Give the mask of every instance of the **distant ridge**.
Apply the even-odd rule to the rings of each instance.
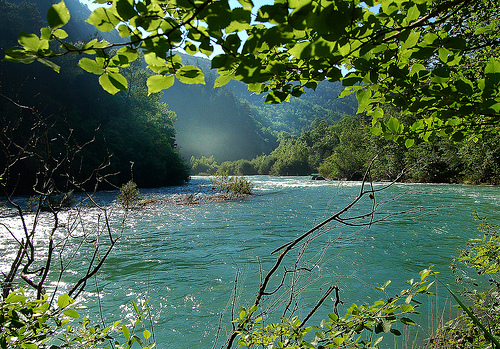
[[[343,88],[340,83],[321,82],[315,91],[309,90],[300,98],[295,98],[288,102],[277,105],[264,103],[264,96],[254,94],[248,90],[246,85],[235,80],[220,88],[212,87],[217,73],[210,69],[210,61],[200,57],[181,55],[184,63],[194,65],[203,70],[205,74],[206,85],[185,85],[177,81],[172,87],[165,91],[162,99],[178,116],[175,126],[177,131],[177,142],[182,155],[187,158],[214,155],[217,161],[236,160],[242,158],[250,159],[263,153],[269,153],[277,146],[276,135],[282,131],[298,134],[305,129],[316,119],[322,119],[332,122],[340,120],[344,114],[356,114],[357,102],[353,95],[342,99],[337,98]]]

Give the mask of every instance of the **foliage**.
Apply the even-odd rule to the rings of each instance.
[[[5,348],[15,348],[36,349],[48,348],[52,349],[65,348],[111,348],[130,349],[136,342],[144,349],[154,348],[155,344],[152,340],[151,332],[144,328],[142,334],[143,340],[138,334],[139,327],[143,327],[143,321],[147,313],[147,302],[140,303],[140,307],[133,301],[134,312],[131,317],[128,324],[117,320],[111,326],[103,328],[99,324],[94,324],[86,317],[82,318],[77,310],[75,301],[66,294],[60,295],[57,300],[57,306],[53,305],[46,294],[40,299],[32,299],[25,290],[21,289],[12,293],[5,299],[0,301],[0,347]],[[75,323],[76,319],[80,319],[79,323]]]
[[[62,68],[59,74],[35,65],[23,65],[22,69],[16,69],[16,64],[2,60],[0,111],[0,129],[8,134],[15,125],[19,125],[13,141],[20,142],[29,137],[32,123],[36,122],[30,114],[32,110],[43,111],[44,123],[49,126],[48,139],[56,138],[58,134],[74,139],[75,147],[83,147],[79,157],[72,159],[74,167],[73,175],[79,174],[79,181],[84,181],[102,164],[103,160],[111,158],[107,171],[98,170],[99,176],[103,177],[99,184],[101,188],[111,189],[124,183],[130,178],[130,161],[134,162],[134,179],[142,187],[155,187],[184,183],[188,178],[188,169],[176,146],[174,123],[176,116],[160,99],[160,93],[147,97],[146,81],[150,75],[142,68],[139,60],[121,72],[127,77],[129,90],[113,97],[100,88],[96,80],[77,66],[78,57],[65,56],[57,58],[57,62]],[[3,0],[0,4],[0,25],[3,34],[1,38],[0,55],[4,54],[5,48],[16,45],[19,32],[39,28],[44,21],[39,12],[52,5],[42,1],[37,1],[38,8],[33,2],[11,2]],[[33,196],[32,164],[26,159],[17,171],[20,176],[16,192]],[[75,15],[68,24],[75,45],[83,45],[83,41],[89,38],[84,23],[72,24],[77,19]],[[54,153],[65,152],[64,142],[51,145]],[[82,6],[77,0],[66,1],[69,7]],[[97,182],[87,181],[85,189],[91,191]],[[0,156],[0,165],[6,161],[3,151]],[[13,102],[30,107],[18,108]],[[38,143],[40,153],[47,151]],[[64,182],[65,178],[54,178]],[[106,175],[113,172],[113,177]]]
[[[412,279],[406,282],[410,286],[392,298],[388,296],[387,291],[390,281],[386,282],[375,289],[384,293],[387,298],[380,299],[372,304],[360,305],[352,304],[343,316],[339,316],[336,312],[328,314],[328,319],[322,320],[318,326],[305,326],[306,319],[302,321],[296,317],[291,319],[282,318],[280,322],[267,324],[262,317],[256,317],[258,310],[256,306],[249,309],[241,308],[239,319],[234,321],[237,325],[238,341],[239,347],[281,348],[341,348],[378,348],[385,333],[390,333],[398,337],[402,332],[395,327],[400,322],[403,326],[416,325],[414,321],[407,317],[411,314],[419,314],[417,309],[419,302],[415,300],[415,305],[411,304],[416,296],[424,294],[433,295],[429,288],[435,283],[429,281],[429,277],[436,274],[431,268],[421,271],[419,280]],[[308,339],[314,330],[313,340]]]
[[[484,237],[470,239],[466,249],[460,250],[460,256],[452,264],[454,272],[459,280],[463,281],[456,264],[462,262],[468,268],[474,269],[477,275],[487,275],[489,279],[489,289],[485,291],[476,289],[478,285],[474,283],[466,288],[462,294],[465,298],[461,299],[452,292],[453,296],[465,313],[450,321],[446,325],[439,329],[438,335],[433,340],[433,347],[460,348],[485,348],[491,341],[491,336],[498,338],[500,334],[500,284],[498,278],[500,255],[500,235],[496,226],[487,222],[486,217],[481,217],[474,211],[474,219],[480,221],[479,230]],[[470,306],[464,305],[465,299]]]
[[[136,183],[131,180],[125,184],[121,185],[120,191],[118,195],[118,199],[122,206],[128,209],[129,208],[137,204],[142,198],[142,197]]]
[[[271,133],[276,135],[283,131],[290,133],[297,134],[305,130],[309,127],[310,123],[317,119],[325,120],[330,124],[338,121],[345,115],[355,115],[357,108],[357,101],[354,95],[346,96],[343,98],[338,98],[344,88],[340,82],[330,83],[327,81],[321,81],[318,85],[314,92],[305,94],[298,98],[290,99],[288,103],[274,104],[265,103],[265,99],[261,95],[257,95],[249,92],[246,85],[234,82],[227,85],[238,97],[247,102],[256,120],[262,129],[267,133]]]
[[[410,1],[400,0],[383,1],[375,12],[373,0],[347,2],[341,1],[314,0],[287,2],[279,0],[259,8],[256,17],[252,20],[253,3],[240,0],[241,7],[231,8],[227,0],[204,0],[169,3],[115,0],[108,2],[109,6],[96,8],[86,21],[105,33],[117,28],[125,42],[112,42],[94,39],[79,47],[66,41],[67,33],[61,28],[70,20],[70,14],[63,1],[52,6],[47,17],[49,26],[42,29],[40,35],[23,33],[19,39],[20,48],[7,50],[5,59],[16,62],[29,63],[37,60],[56,70],[60,69],[50,58],[74,52],[89,54],[78,62],[81,68],[99,77],[99,84],[112,95],[127,89],[128,82],[120,70],[137,59],[139,50],[143,51],[146,64],[155,74],[147,79],[148,94],[173,86],[175,79],[188,84],[206,83],[202,71],[194,65],[183,65],[181,57],[175,53],[178,48],[193,55],[199,52],[210,58],[217,45],[224,52],[212,57],[212,66],[221,75],[215,79],[214,86],[223,86],[233,79],[245,82],[251,91],[267,93],[267,102],[278,103],[302,94],[305,88],[316,88],[320,81],[342,81],[348,94],[355,91],[359,104],[358,111],[368,113],[373,119],[374,132],[411,146],[417,138],[428,140],[437,135],[447,135],[457,142],[469,135],[476,140],[484,130],[498,129],[500,98],[500,62],[498,58],[499,22],[497,1],[473,1],[463,0],[439,2],[431,0]],[[386,103],[398,106],[404,115],[415,115],[414,123],[404,124],[396,117],[384,118],[383,107]],[[58,52],[50,47],[52,41],[61,44]],[[239,32],[244,32],[247,39],[243,42]],[[344,77],[340,67],[348,69]]]
[[[215,175],[215,176],[210,178],[213,187],[222,193],[238,196],[247,195],[251,194],[253,189],[253,185],[251,181],[247,180],[243,177],[229,176],[227,170],[226,172],[218,170]]]
[[[405,146],[380,137],[374,137],[370,131],[370,122],[364,118],[353,116],[345,116],[339,121],[330,125],[325,121],[316,120],[298,136],[283,132],[279,136],[279,146],[268,155],[261,155],[249,161],[243,160],[222,163],[218,165],[214,158],[192,158],[192,174],[214,173],[218,170],[227,171],[231,175],[251,175],[255,174],[274,175],[307,175],[318,172],[325,178],[358,180],[362,178],[372,159],[377,155],[377,160],[371,168],[370,172],[372,180],[393,180],[406,171],[402,180],[410,182],[453,183],[500,183],[500,135],[493,133],[483,133],[483,142],[464,141],[458,144],[446,138],[438,137],[427,142],[418,142],[408,150]],[[396,111],[387,108],[387,113],[398,115]]]
[[[318,169],[321,176],[328,178],[358,180],[362,179],[373,155],[370,151],[367,139],[368,135],[367,128],[362,119],[354,117],[344,117],[338,127],[337,131],[339,142],[338,146],[332,149],[332,154],[322,162]]]
[[[191,167],[191,171],[193,174],[202,175],[212,175],[216,173],[218,166],[217,161],[216,163],[215,159],[213,155],[209,157],[202,156],[202,157],[198,159],[193,156],[191,157],[190,161]]]

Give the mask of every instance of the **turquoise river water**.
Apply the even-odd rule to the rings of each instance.
[[[360,182],[311,181],[308,177],[276,177],[257,176],[249,178],[254,182],[256,195],[240,200],[189,205],[157,204],[132,212],[127,221],[122,239],[95,281],[88,286],[82,302],[94,311],[98,294],[106,319],[115,320],[129,313],[131,300],[150,299],[151,315],[155,337],[159,348],[213,348],[219,326],[218,346],[224,343],[225,335],[224,328],[230,326],[231,309],[228,305],[235,289],[237,296],[237,307],[250,304],[258,288],[262,272],[268,271],[277,257],[270,252],[297,237],[350,202],[360,191]],[[472,211],[489,217],[492,223],[499,222],[500,188],[489,186],[396,184],[375,195],[375,200],[365,199],[349,212],[350,217],[367,212],[376,204],[382,204],[375,219],[383,217],[388,219],[365,228],[331,224],[323,230],[302,254],[303,265],[312,271],[301,274],[304,281],[298,281],[297,288],[308,285],[298,298],[296,315],[304,315],[329,283],[340,287],[340,298],[344,303],[339,312],[345,311],[351,302],[370,303],[383,296],[372,288],[391,279],[390,292],[396,293],[406,285],[402,281],[418,276],[419,271],[434,264],[440,281],[448,283],[454,281],[448,265],[468,239],[479,235]],[[187,186],[142,191],[143,196],[161,199],[189,192],[209,193],[211,184],[205,177],[194,177]],[[0,252],[3,256],[0,266],[4,271],[11,252],[8,233],[2,232]],[[117,192],[101,192],[96,198],[118,211],[114,201]],[[333,298],[328,298],[314,321],[327,317],[333,308]],[[284,307],[278,293],[266,301],[265,306],[275,305],[278,310]],[[296,248],[284,265],[290,270],[302,249]],[[423,337],[429,326],[426,312],[416,321],[422,324]],[[387,184],[379,183],[374,188],[380,188]],[[397,212],[408,212],[402,215],[391,215]]]

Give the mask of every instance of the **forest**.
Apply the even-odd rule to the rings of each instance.
[[[41,69],[33,65],[23,65],[22,69],[10,62],[2,60],[0,81],[1,87],[0,112],[2,119],[2,151],[0,159],[3,168],[9,163],[8,152],[13,151],[12,142],[20,144],[30,136],[33,119],[40,118],[48,138],[52,139],[56,135],[61,135],[75,147],[86,145],[74,161],[72,173],[81,180],[87,177],[102,164],[110,163],[102,174],[101,189],[116,188],[133,178],[141,187],[156,187],[183,183],[189,179],[189,168],[181,156],[176,146],[174,123],[176,116],[160,99],[159,93],[149,97],[145,83],[151,74],[142,69],[139,61],[123,71],[129,80],[129,91],[113,97],[102,89],[96,81],[77,66],[78,58],[66,56],[56,60],[62,67],[59,74],[49,69]],[[6,48],[15,46],[20,32],[42,27],[44,23],[42,13],[46,12],[50,4],[43,2],[12,2],[1,0],[0,5],[0,25],[2,32],[0,47],[0,54],[4,54]],[[8,192],[15,187],[17,193],[31,193],[38,170],[34,163],[18,162],[12,170],[23,174],[17,182],[8,184]],[[82,42],[97,35],[86,27],[87,23],[75,16],[75,20],[68,24],[70,33],[74,35],[75,42]],[[68,3],[75,7],[75,13],[89,11],[76,0]],[[54,141],[55,151],[63,152],[66,144]],[[19,107],[19,105],[36,109],[38,115],[34,117],[29,109]],[[96,181],[86,183],[87,188],[94,188]],[[65,178],[58,178],[63,183]]]
[[[375,181],[391,181],[397,178],[405,182],[438,183],[500,184],[500,139],[498,133],[484,133],[480,142],[469,141],[457,143],[449,139],[437,137],[427,142],[419,142],[410,148],[386,139],[373,135],[369,118],[361,116],[345,116],[339,121],[331,124],[324,120],[316,120],[304,131],[297,135],[291,134],[284,131],[278,134],[279,146],[268,155],[263,154],[250,160],[226,161],[218,164],[214,157],[191,158],[192,174],[213,175],[219,170],[228,172],[233,175],[309,175],[316,173],[325,178],[341,180],[362,180],[372,160],[376,155],[377,161],[371,168],[371,178]]]

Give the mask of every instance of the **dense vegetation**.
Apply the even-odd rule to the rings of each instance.
[[[480,142],[466,141],[457,143],[445,138],[435,138],[427,142],[421,142],[409,148],[386,139],[374,136],[370,129],[370,122],[367,118],[354,116],[345,116],[337,123],[329,124],[325,121],[316,121],[311,124],[308,130],[304,131],[298,136],[284,132],[279,135],[279,146],[268,155],[262,155],[250,160],[217,163],[213,157],[191,158],[192,174],[212,174],[219,169],[237,175],[269,174],[274,175],[309,175],[315,172],[326,178],[356,180],[362,179],[372,159],[378,157],[371,170],[372,180],[394,180],[404,171],[402,180],[413,182],[468,183],[485,183],[496,184],[500,183],[500,136],[496,133],[484,133]]]
[[[282,131],[295,134],[300,134],[300,132],[308,128],[313,121],[317,119],[325,120],[331,123],[338,121],[345,115],[355,115],[358,104],[353,94],[344,98],[338,98],[343,89],[342,83],[329,83],[325,81],[319,83],[314,91],[311,90],[300,98],[290,99],[287,103],[275,104],[265,103],[265,99],[263,95],[249,93],[245,85],[235,81],[231,81],[227,86],[239,98],[248,104],[257,122],[263,130],[276,136]]]
[[[1,89],[0,108],[3,149],[0,156],[0,163],[3,169],[7,159],[9,139],[20,143],[29,136],[34,116],[31,109],[17,107],[14,103],[34,109],[43,120],[48,137],[59,134],[72,141],[76,147],[86,145],[73,166],[73,174],[81,179],[87,177],[109,158],[110,164],[102,175],[109,184],[101,182],[101,189],[110,184],[118,186],[132,178],[142,187],[155,187],[182,183],[189,178],[188,168],[176,149],[174,122],[176,116],[160,99],[160,94],[148,96],[145,83],[150,74],[141,68],[139,61],[122,72],[130,80],[128,92],[112,96],[101,89],[96,81],[77,66],[77,57],[63,57],[57,61],[63,67],[59,74],[49,69],[41,69],[33,65],[18,66],[6,61],[1,62]],[[0,25],[3,29],[0,48],[2,56],[6,48],[15,45],[19,32],[41,27],[43,21],[36,3],[24,2],[10,2],[2,0],[0,4]],[[33,165],[26,161],[17,165],[16,171],[24,174],[9,187],[17,186],[17,192],[31,192],[34,181]],[[86,38],[77,35],[79,27],[86,37],[85,26],[76,23],[71,27],[78,41]],[[53,151],[64,151],[65,144],[59,143]],[[88,187],[92,187],[97,183],[87,183]],[[82,6],[76,1],[73,6]],[[105,174],[116,174],[106,178]],[[39,146],[37,152],[44,151]],[[24,120],[19,125],[17,120]]]

